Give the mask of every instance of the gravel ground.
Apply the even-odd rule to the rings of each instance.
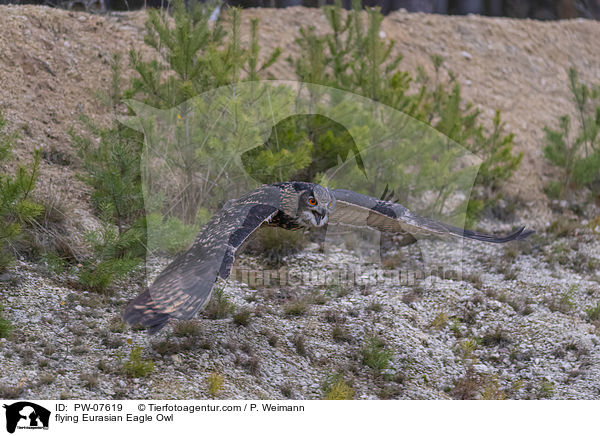
[[[341,285],[312,283],[289,286],[264,286],[258,282],[245,283],[231,279],[220,284],[224,298],[236,308],[223,319],[209,319],[205,313],[192,322],[173,323],[154,337],[122,325],[119,316],[128,300],[139,292],[140,287],[127,282],[112,297],[72,290],[41,266],[22,262],[15,266],[5,292],[5,317],[13,321],[14,334],[0,342],[3,371],[0,377],[0,396],[46,399],[68,398],[241,399],[322,398],[327,392],[325,387],[333,375],[340,374],[358,399],[392,398],[410,399],[476,398],[553,399],[600,399],[600,323],[588,311],[600,302],[599,274],[586,268],[600,262],[600,242],[585,228],[577,237],[534,236],[531,240],[499,247],[469,242],[465,246],[436,249],[440,265],[452,265],[462,254],[463,262],[462,280],[430,276],[411,285],[364,281],[382,267],[339,247],[322,254],[317,244],[309,244],[303,252],[283,259],[289,275],[310,271],[333,272],[337,264],[361,268],[362,283]],[[132,377],[123,370],[133,348],[142,347],[142,359],[154,362],[154,370],[145,376]],[[364,354],[373,337],[380,338],[384,364],[371,368]],[[265,269],[260,259],[245,254],[239,262],[238,269]],[[209,392],[208,376],[223,376],[223,388],[215,392]],[[237,322],[232,315],[247,310],[247,322]],[[156,273],[167,259],[157,259],[149,267]],[[415,254],[415,250],[395,253],[397,259]]]

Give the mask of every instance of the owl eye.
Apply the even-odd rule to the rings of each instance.
[[[328,207],[331,207],[332,204],[331,200],[328,204]]]
[[[315,206],[316,204],[317,206],[317,201],[314,197],[310,197],[308,200],[309,205]]]

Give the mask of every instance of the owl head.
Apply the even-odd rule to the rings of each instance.
[[[331,190],[319,185],[314,185],[309,189],[303,191],[299,198],[298,211],[298,220],[301,225],[308,227],[321,227],[328,223],[329,213],[332,212],[335,206],[335,198]]]

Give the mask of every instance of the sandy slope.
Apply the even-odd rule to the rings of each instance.
[[[551,173],[542,156],[543,126],[554,125],[558,116],[573,111],[567,86],[566,69],[571,66],[577,68],[583,80],[594,83],[600,82],[600,59],[596,43],[600,38],[600,23],[581,19],[557,22],[544,22],[472,16],[455,17],[397,12],[387,17],[383,24],[385,38],[396,41],[396,49],[405,55],[402,67],[414,72],[418,64],[430,69],[429,56],[436,53],[444,57],[446,68],[456,73],[466,99],[475,103],[483,111],[483,118],[489,121],[497,108],[501,110],[508,129],[516,134],[516,148],[526,154],[522,166],[508,189],[535,203],[537,213],[546,213],[544,198],[541,193],[544,177]],[[75,124],[78,114],[83,113],[99,118],[105,114],[93,95],[107,86],[109,75],[108,63],[111,52],[126,52],[132,47],[143,48],[143,26],[145,15],[143,11],[102,16],[31,6],[3,6],[0,18],[0,84],[0,107],[14,126],[30,125],[19,146],[25,151],[38,147],[72,153],[66,131]],[[284,58],[298,52],[294,42],[299,27],[313,25],[324,28],[325,18],[319,10],[295,7],[287,9],[250,9],[243,12],[244,35],[247,39],[250,18],[260,18],[260,39],[264,57],[276,46],[283,48],[284,56],[270,71],[276,79],[294,79],[293,71]],[[85,187],[73,180],[72,169],[53,165],[44,165],[43,179],[51,179],[58,184],[68,184],[69,195],[79,200],[85,199]]]

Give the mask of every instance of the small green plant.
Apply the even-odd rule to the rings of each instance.
[[[302,249],[304,240],[302,232],[282,229],[283,228],[277,228],[268,227],[260,230],[256,238],[249,243],[248,250],[253,253],[260,254],[265,260],[267,264],[276,266],[280,265],[285,257],[297,253]]]
[[[333,327],[332,332],[332,337],[334,341],[339,342],[352,342],[353,338],[349,332],[344,328],[338,325],[337,325]]]
[[[554,395],[554,391],[555,387],[554,383],[549,381],[545,379],[543,379],[540,383],[537,389],[537,393],[539,398],[543,398],[547,399],[552,397]]]
[[[600,193],[600,139],[600,86],[590,87],[580,81],[576,70],[572,68],[568,69],[569,85],[577,113],[576,122],[577,131],[572,130],[573,125],[569,114],[559,117],[559,128],[556,130],[546,126],[544,130],[546,135],[545,157],[554,165],[561,168],[563,172],[561,179],[552,181],[545,186],[545,193],[552,198],[562,198],[575,190],[586,188],[595,196]]]
[[[89,389],[93,389],[97,387],[99,383],[98,374],[94,373],[86,373],[80,375],[80,379],[83,384],[83,386]]]
[[[10,334],[13,329],[12,324],[9,320],[3,317],[3,313],[2,313],[4,309],[2,305],[0,305],[0,338],[5,338],[9,337]]]
[[[0,173],[0,274],[11,264],[17,249],[17,244],[22,238],[22,229],[43,213],[43,206],[32,200],[32,193],[35,188],[39,170],[41,153],[38,149],[33,156],[33,162],[30,167],[18,166],[14,176],[11,176],[4,172]],[[0,112],[0,164],[4,165],[11,155],[11,149],[18,136],[15,132],[10,133],[6,132],[6,121]]]
[[[462,336],[461,325],[461,321],[456,317],[454,316],[450,318],[451,322],[450,329],[456,338],[460,338]]]
[[[572,288],[563,293],[559,301],[560,306],[562,307],[569,308],[566,310],[569,310],[575,308],[575,302],[573,301],[574,293],[574,289]]]
[[[299,356],[307,356],[308,352],[306,346],[305,336],[301,334],[297,334],[293,337],[292,342]]]
[[[215,397],[221,390],[223,386],[224,382],[224,375],[214,372],[207,377],[207,384],[208,392],[211,397]]]
[[[149,247],[152,251],[156,251],[174,255],[186,250],[194,240],[200,228],[196,224],[190,225],[186,224],[176,217],[170,217],[163,219],[162,215],[158,213],[152,213],[147,216],[146,221],[147,226]]]
[[[562,293],[559,298],[555,298],[550,300],[548,304],[551,311],[566,314],[572,311],[575,307],[575,303],[573,300],[576,289],[576,285],[567,290]]]
[[[287,316],[300,316],[306,314],[308,308],[308,304],[305,298],[299,297],[291,300],[287,302],[284,306],[284,314]]]
[[[264,183],[273,183],[288,180],[315,181],[318,175],[338,164],[338,158],[345,162],[352,155],[356,160],[360,169],[364,171],[364,164],[360,156],[360,152],[353,138],[344,126],[328,117],[318,114],[304,114],[291,116],[282,120],[273,128],[270,136],[262,147],[255,148],[243,154],[241,159],[250,175]]]
[[[123,234],[137,222],[144,214],[144,202],[141,187],[141,154],[143,146],[143,136],[138,132],[125,126],[118,121],[118,117],[123,114],[122,100],[125,95],[121,87],[122,77],[121,54],[116,53],[111,60],[112,86],[105,94],[105,104],[112,113],[113,123],[111,127],[103,128],[97,126],[88,117],[81,117],[84,125],[89,134],[79,135],[71,131],[72,140],[85,171],[80,177],[92,187],[91,200],[98,215],[115,225],[119,234]],[[99,137],[99,142],[94,140]]]
[[[464,359],[471,359],[474,357],[474,353],[477,348],[477,343],[476,339],[471,338],[463,341],[459,343],[459,349],[462,355],[463,360]]]
[[[139,236],[135,230],[119,236],[112,224],[105,223],[100,231],[89,231],[86,235],[94,253],[93,257],[84,260],[78,272],[79,283],[85,288],[98,293],[109,293],[111,285],[117,280],[127,275],[140,264],[141,259],[128,252],[129,249],[137,245],[139,241]]]
[[[385,343],[380,337],[372,336],[367,339],[361,351],[362,363],[374,370],[378,374],[389,367],[390,361],[393,355],[392,351],[388,349]]]
[[[444,312],[439,312],[436,316],[431,323],[431,327],[435,329],[440,330],[444,328],[447,325],[449,318],[448,314]]]
[[[373,312],[378,313],[382,311],[383,310],[383,306],[381,303],[377,302],[372,302],[374,303],[369,304],[366,309]]]
[[[353,399],[355,394],[354,390],[345,380],[342,374],[339,373],[332,376],[328,377],[324,384],[323,389],[324,399],[329,400],[349,400]]]
[[[143,360],[141,356],[142,354],[142,347],[138,346],[133,348],[130,354],[128,361],[124,363],[122,368],[124,373],[129,376],[133,378],[145,377],[151,373],[154,369],[154,363],[150,360]]]
[[[595,321],[600,320],[600,301],[598,301],[595,306],[589,307],[586,311],[586,313],[591,321]]]
[[[208,304],[204,312],[208,318],[213,319],[221,319],[225,318],[235,310],[235,305],[231,302],[229,297],[224,293],[224,289],[219,287],[214,290],[211,299]]]
[[[196,321],[192,320],[184,320],[178,322],[174,324],[173,331],[174,335],[179,337],[200,336],[202,331],[200,325]]]
[[[237,325],[241,326],[245,326],[249,325],[251,312],[247,309],[242,309],[234,314],[233,319],[234,323]]]
[[[60,256],[52,251],[48,251],[42,255],[40,259],[42,263],[46,265],[49,271],[57,275],[63,274],[67,269],[68,265],[66,261]]]
[[[474,370],[472,366],[468,366],[465,375],[457,380],[450,392],[453,398],[463,400],[474,399],[482,386],[482,378]]]

